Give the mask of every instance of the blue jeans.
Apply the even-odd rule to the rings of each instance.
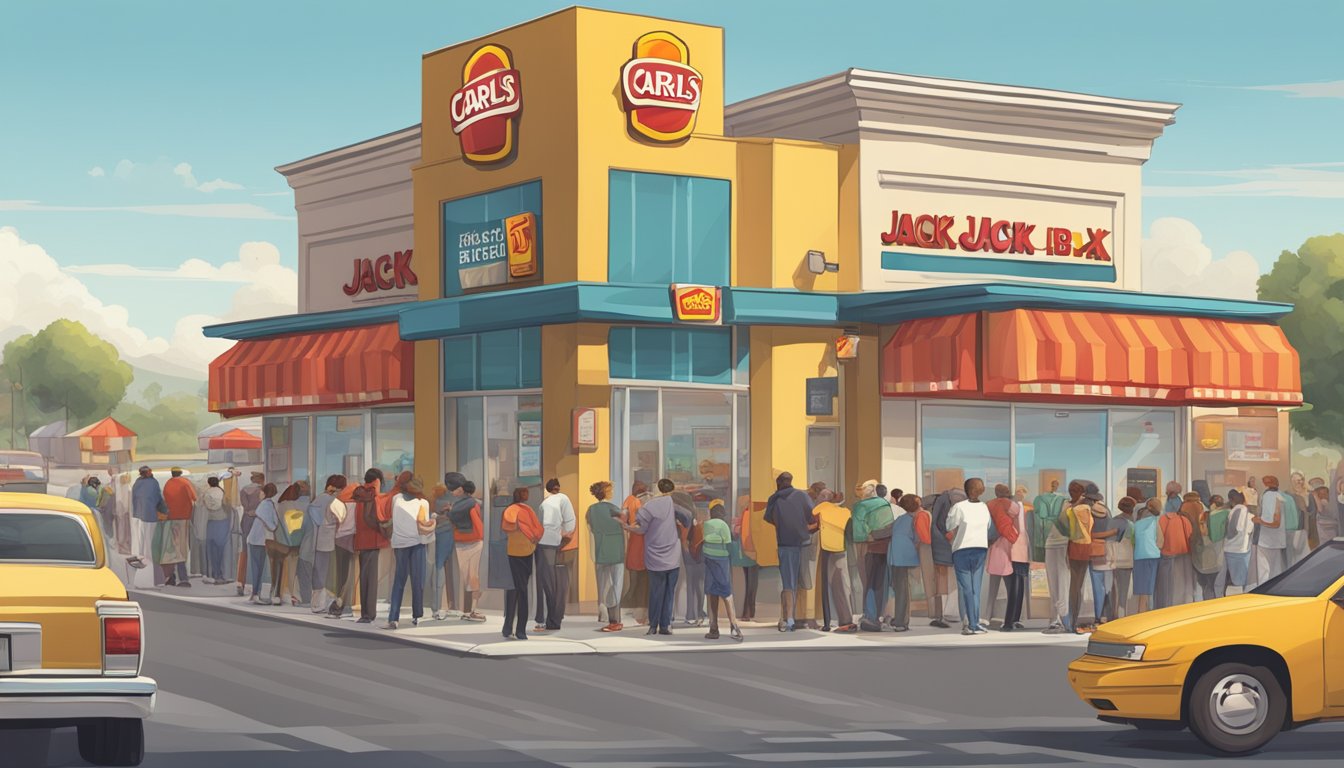
[[[424,571],[426,563],[425,544],[417,544],[412,546],[394,549],[395,569],[390,600],[389,623],[395,623],[399,620],[400,610],[407,578],[411,580],[412,596],[412,618],[418,620],[423,614]]]
[[[217,580],[224,580],[224,557],[230,531],[230,520],[211,520],[207,522],[206,557],[206,569],[205,576]]]
[[[649,625],[651,629],[662,630],[670,630],[672,620],[673,606],[680,569],[676,568],[666,571],[648,571],[649,577]]]
[[[430,591],[430,606],[437,612],[451,609],[454,604],[451,574],[445,572],[445,566],[450,570],[454,564],[455,543],[450,530],[436,535],[435,542],[431,552],[427,552],[427,562],[431,557],[433,562],[429,562],[430,572],[426,581],[426,586]],[[448,600],[445,606],[443,597],[447,585]]]
[[[780,545],[776,548],[779,564],[779,571],[781,582],[781,589],[787,591],[796,591],[801,569],[801,546]]]
[[[967,548],[953,552],[953,561],[958,587],[960,605],[964,622],[963,626],[973,629],[979,629],[980,617],[981,591],[984,580],[985,561],[987,553],[987,548]]]
[[[1104,609],[1106,597],[1110,592],[1113,581],[1113,571],[1109,570],[1098,571],[1095,567],[1090,567],[1090,576],[1094,602],[1094,614],[1098,624],[1105,616]]]
[[[249,580],[253,588],[252,595],[260,599],[264,573],[269,563],[269,558],[267,554],[265,545],[256,545],[248,544],[248,556],[247,560]]]

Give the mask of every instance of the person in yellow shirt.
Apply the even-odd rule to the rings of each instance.
[[[858,633],[858,627],[853,621],[853,615],[849,600],[851,585],[847,556],[847,541],[850,537],[851,511],[835,502],[835,493],[826,488],[819,493],[814,511],[819,520],[820,555],[821,559],[823,614],[823,631],[831,631],[831,615],[836,617],[836,631],[843,633]]]

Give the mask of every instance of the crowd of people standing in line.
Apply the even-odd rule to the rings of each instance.
[[[594,483],[584,521],[591,537],[601,632],[621,632],[627,612],[652,635],[671,635],[679,580],[683,582],[685,625],[709,624],[708,639],[720,638],[721,615],[735,640],[742,640],[739,622],[755,620],[759,570],[752,533],[772,532],[779,558],[781,633],[803,628],[845,633],[910,630],[915,580],[922,586],[931,627],[950,628],[943,611],[955,583],[961,632],[969,636],[989,631],[1001,588],[1007,591],[1000,631],[1021,631],[1033,563],[1044,567],[1052,614],[1047,633],[1085,632],[1128,613],[1132,601],[1139,612],[1243,591],[1284,571],[1317,544],[1337,537],[1344,490],[1332,496],[1324,481],[1294,473],[1287,491],[1273,475],[1207,498],[1168,482],[1164,498],[1149,498],[1133,487],[1111,509],[1095,482],[1074,479],[1060,495],[1057,483],[1028,503],[1025,488],[997,484],[988,500],[985,481],[973,477],[959,488],[920,498],[869,480],[856,486],[853,504],[821,482],[799,491],[788,472],[778,476],[757,528],[748,522],[753,507],[744,495],[732,512],[716,497],[704,509],[669,480],[635,484],[618,507],[611,482]],[[423,619],[427,595],[435,620],[486,621],[479,609],[485,529],[474,483],[455,471],[430,490],[409,471],[388,482],[382,470],[370,469],[359,484],[332,474],[317,495],[302,479],[281,489],[254,471],[245,485],[234,468],[195,485],[175,466],[162,486],[147,466],[132,483],[128,474],[85,478],[79,498],[103,516],[105,534],[135,570],[148,569],[157,585],[189,588],[192,574],[211,584],[236,583],[237,594],[255,604],[311,606],[312,612],[375,623],[380,585],[391,585],[386,629],[398,628],[409,583],[412,625]],[[536,601],[532,634],[561,630],[580,524],[572,502],[553,478],[535,506],[526,487],[517,488],[502,516],[511,586],[505,593],[503,637],[527,640],[530,599]],[[733,568],[742,568],[744,592],[734,604]],[[1083,597],[1090,592],[1093,606],[1091,621],[1083,620]]]

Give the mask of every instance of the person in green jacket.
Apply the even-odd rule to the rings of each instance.
[[[731,638],[741,643],[743,636],[735,617],[732,598],[731,553],[732,533],[726,519],[727,513],[722,500],[716,499],[710,502],[709,510],[710,518],[702,524],[702,540],[698,542],[705,568],[705,591],[709,609],[710,627],[705,639],[715,640],[719,638],[719,606],[721,601],[730,625]]]
[[[881,631],[881,614],[886,602],[886,550],[889,543],[891,525],[894,519],[890,503],[877,494],[878,484],[876,480],[869,480],[858,485],[855,490],[858,500],[853,509],[851,518],[854,543],[861,563],[860,574],[864,594],[863,617],[860,623],[860,629],[867,632]],[[873,542],[873,533],[880,530],[886,534],[878,542]]]
[[[613,487],[610,482],[603,481],[590,485],[590,492],[596,500],[586,511],[586,520],[593,538],[593,552],[596,574],[600,621],[605,613],[606,623],[601,632],[618,632],[622,630],[620,606],[621,585],[625,558],[625,537],[621,522],[622,510],[610,501]]]

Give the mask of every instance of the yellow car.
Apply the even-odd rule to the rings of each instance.
[[[1090,639],[1086,654],[1068,666],[1068,679],[1078,696],[1098,712],[1100,719],[1145,728],[1190,728],[1204,743],[1221,752],[1239,754],[1260,749],[1281,730],[1323,720],[1344,719],[1344,537],[1326,543],[1279,576],[1244,594],[1153,611],[1104,624]]]
[[[80,756],[96,765],[139,765],[143,757],[143,720],[152,714],[157,688],[155,681],[140,675],[143,654],[142,614],[138,603],[128,601],[125,588],[107,565],[103,534],[91,510],[77,501],[40,494],[4,493],[0,495],[0,728],[35,730],[76,726]]]

